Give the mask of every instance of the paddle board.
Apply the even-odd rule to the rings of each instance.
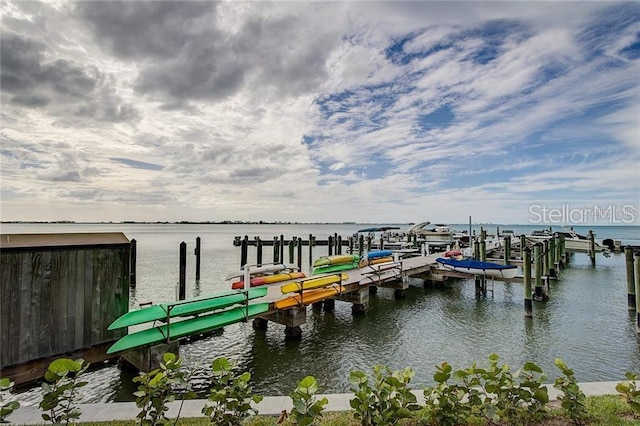
[[[274,304],[275,308],[280,309],[284,309],[298,306],[302,304],[306,305],[317,302],[335,295],[345,290],[344,286],[333,286],[331,287],[304,291],[301,296],[300,294],[296,294],[277,301]]]
[[[340,255],[336,255],[324,256],[319,258],[314,261],[313,267],[317,267],[340,264],[351,263],[355,262],[359,260],[359,255],[342,254],[338,254]]]
[[[161,304],[147,307],[127,312],[109,325],[108,330],[112,330],[158,320],[166,319],[169,313],[169,317],[176,317],[192,315],[224,308],[237,304],[242,303],[248,298],[249,300],[266,296],[268,288],[261,288],[259,289],[251,289],[247,293],[243,292],[233,291],[195,299]]]
[[[295,279],[302,278],[306,276],[303,272],[292,272],[288,273],[281,273],[272,275],[268,275],[257,277],[252,278],[250,281],[250,286],[254,287],[274,283]],[[233,282],[232,289],[244,289],[244,280]]]
[[[369,265],[373,265],[385,263],[393,262],[393,257],[391,256],[387,256],[385,257],[381,257],[370,259],[368,263]]]
[[[340,283],[349,277],[345,274],[331,274],[322,276],[310,278],[283,285],[281,287],[281,292],[284,294],[304,290],[319,288],[328,286],[332,284]]]
[[[260,303],[252,305],[236,307],[225,311],[214,313],[193,318],[143,330],[129,334],[121,338],[107,350],[107,354],[109,354],[138,347],[166,341],[168,332],[172,340],[189,335],[209,331],[242,321],[246,318],[247,312],[249,317],[255,316],[268,311],[269,307],[269,303]]]

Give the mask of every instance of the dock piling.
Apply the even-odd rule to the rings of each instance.
[[[591,261],[592,266],[596,267],[596,261],[595,240],[595,236],[592,230],[589,230],[588,234],[589,244],[589,254]]]
[[[262,266],[263,254],[263,249],[261,237],[257,236],[255,237],[256,243],[256,262],[258,266]]]
[[[511,254],[511,237],[509,236],[505,236],[503,242],[504,240],[504,248],[503,246],[504,252],[504,262],[505,266],[510,264]]]
[[[524,317],[532,317],[532,300],[531,277],[531,251],[529,247],[525,247],[522,254],[523,264],[524,295]]]
[[[245,236],[241,243],[241,255],[240,266],[241,268],[245,265],[247,264],[248,252],[248,237],[246,234]]]
[[[296,242],[297,248],[297,265],[299,270],[302,270],[302,238],[298,238]]]
[[[632,247],[627,246],[624,250],[626,267],[627,288],[628,304],[628,308],[631,312],[636,310],[636,282],[635,275],[640,274],[640,271],[634,271],[634,253]]]
[[[196,237],[196,244],[195,248],[194,253],[196,257],[196,270],[195,272],[196,282],[200,282],[201,257],[201,239],[198,235],[198,237]]]
[[[313,251],[312,247],[313,247],[315,241],[315,237],[311,234],[309,234],[309,252],[308,259],[310,268],[310,270],[313,263]]]
[[[279,263],[280,261],[280,244],[277,236],[274,236],[273,249],[273,263]]]
[[[289,243],[288,246],[289,259],[289,263],[292,264],[294,263],[294,258],[295,246],[297,238],[295,235]]]
[[[635,303],[636,301],[636,330],[639,335],[640,333],[640,252],[635,252],[634,257],[635,271],[635,294],[636,298]]]
[[[543,261],[542,248],[542,244],[536,243],[534,246],[534,263],[535,285],[535,290],[533,300],[538,301],[544,301],[548,299],[548,298],[543,288],[542,279]]]
[[[137,252],[137,242],[135,238],[130,241],[131,246],[130,250],[130,282],[129,284],[131,288],[136,288],[136,274]]]
[[[186,297],[186,251],[187,245],[184,241],[180,243],[180,254],[179,277],[178,300],[184,300]]]
[[[327,245],[328,249],[328,256],[334,255],[333,254],[333,237],[330,235],[329,234],[327,241],[328,241]]]

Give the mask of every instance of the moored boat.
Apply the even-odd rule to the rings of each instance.
[[[517,271],[517,267],[513,265],[507,265],[489,262],[479,261],[469,259],[461,260],[450,258],[437,258],[436,262],[446,269],[458,272],[474,275],[482,275],[490,277],[499,278],[510,279],[515,277]]]

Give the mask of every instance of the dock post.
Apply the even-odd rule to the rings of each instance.
[[[314,239],[315,239],[312,234],[309,234],[309,241],[308,245],[309,249],[309,257],[308,255],[309,264],[310,268],[313,263],[313,250],[312,248],[314,244]]]
[[[640,252],[636,252],[634,255],[635,273],[635,293],[636,299],[635,301],[636,305],[636,330],[639,335],[640,333]]]
[[[294,253],[297,237],[294,236],[289,242],[288,247],[289,259],[289,263],[292,264],[294,263]]]
[[[385,249],[384,248],[384,242],[383,237],[380,237],[378,249],[381,250]]]
[[[246,234],[245,236],[241,243],[241,257],[240,266],[241,268],[245,265],[247,264],[248,250],[248,237]]]
[[[596,266],[596,262],[595,241],[595,235],[594,235],[592,230],[589,230],[588,234],[589,244],[589,255],[591,259],[591,262],[592,266]]]
[[[349,244],[349,254],[353,254],[354,250],[354,236],[350,236],[348,240]]]
[[[137,252],[137,242],[135,238],[130,241],[131,246],[130,257],[130,280],[129,284],[131,288],[136,288],[136,274]]]
[[[530,248],[526,247],[522,251],[523,267],[524,295],[524,316],[529,318],[532,317],[532,300],[531,277],[531,252]]]
[[[256,248],[256,263],[258,266],[262,265],[263,249],[262,242],[259,236],[255,236]]]
[[[482,261],[486,261],[486,242],[485,240],[481,240],[480,245],[480,260]]]
[[[633,248],[627,245],[624,250],[626,267],[627,286],[628,304],[628,309],[632,311],[636,310],[636,290],[635,275],[640,273],[640,271],[634,271],[634,255]]]
[[[338,235],[336,241],[336,254],[342,254],[342,236],[340,235]]]
[[[279,263],[280,261],[280,246],[279,241],[277,236],[274,236],[273,249],[273,263]]]
[[[480,244],[477,240],[473,242],[473,259],[475,260],[479,260],[480,256]]]
[[[179,285],[178,300],[184,300],[186,297],[186,250],[187,246],[184,241],[180,243],[180,254],[179,277]]]
[[[520,237],[520,254],[521,260],[523,257],[523,251],[526,246],[527,248],[527,243],[526,236],[525,234],[521,234]]]
[[[200,282],[201,257],[201,238],[198,236],[196,239],[195,255],[196,257],[196,270],[195,272],[196,282]]]
[[[556,262],[556,258],[555,256],[556,252],[555,243],[556,238],[554,235],[549,241],[549,245],[548,249],[549,251],[548,257],[549,265],[549,278],[557,278]]]
[[[333,254],[333,238],[330,234],[328,237],[327,243],[328,251],[328,256],[334,255]]]
[[[338,247],[338,234],[336,233],[334,233],[333,239],[334,249],[334,253],[336,254],[340,254]]]
[[[297,265],[299,270],[302,270],[302,238],[298,238],[297,241]]]
[[[372,238],[371,235],[368,235],[367,238],[367,251],[371,251],[372,242]]]
[[[279,245],[280,249],[280,260],[283,264],[284,262],[284,236],[282,233],[280,236],[280,241]]]
[[[543,243],[542,263],[543,269],[543,278],[545,290],[548,290],[549,286],[549,280],[550,276],[549,269],[549,241],[547,238]]]
[[[505,266],[510,264],[511,254],[511,237],[509,236],[505,236],[504,239],[504,262]]]
[[[534,301],[544,301],[548,299],[544,291],[542,284],[542,275],[543,263],[542,246],[539,242],[534,245],[534,263],[535,285],[535,291],[533,297]]]
[[[361,258],[364,253],[364,235],[360,234],[358,244],[358,253]]]
[[[555,266],[557,271],[559,271],[563,266],[562,254],[561,245],[561,236],[557,235],[555,239]]]

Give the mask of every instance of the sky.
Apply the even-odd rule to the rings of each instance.
[[[260,221],[391,223],[423,222],[467,223],[470,215],[474,222],[516,224],[640,224],[640,2],[575,2],[289,1],[285,2],[137,1],[4,1],[0,3],[1,41],[0,219],[4,221],[224,221]]]

